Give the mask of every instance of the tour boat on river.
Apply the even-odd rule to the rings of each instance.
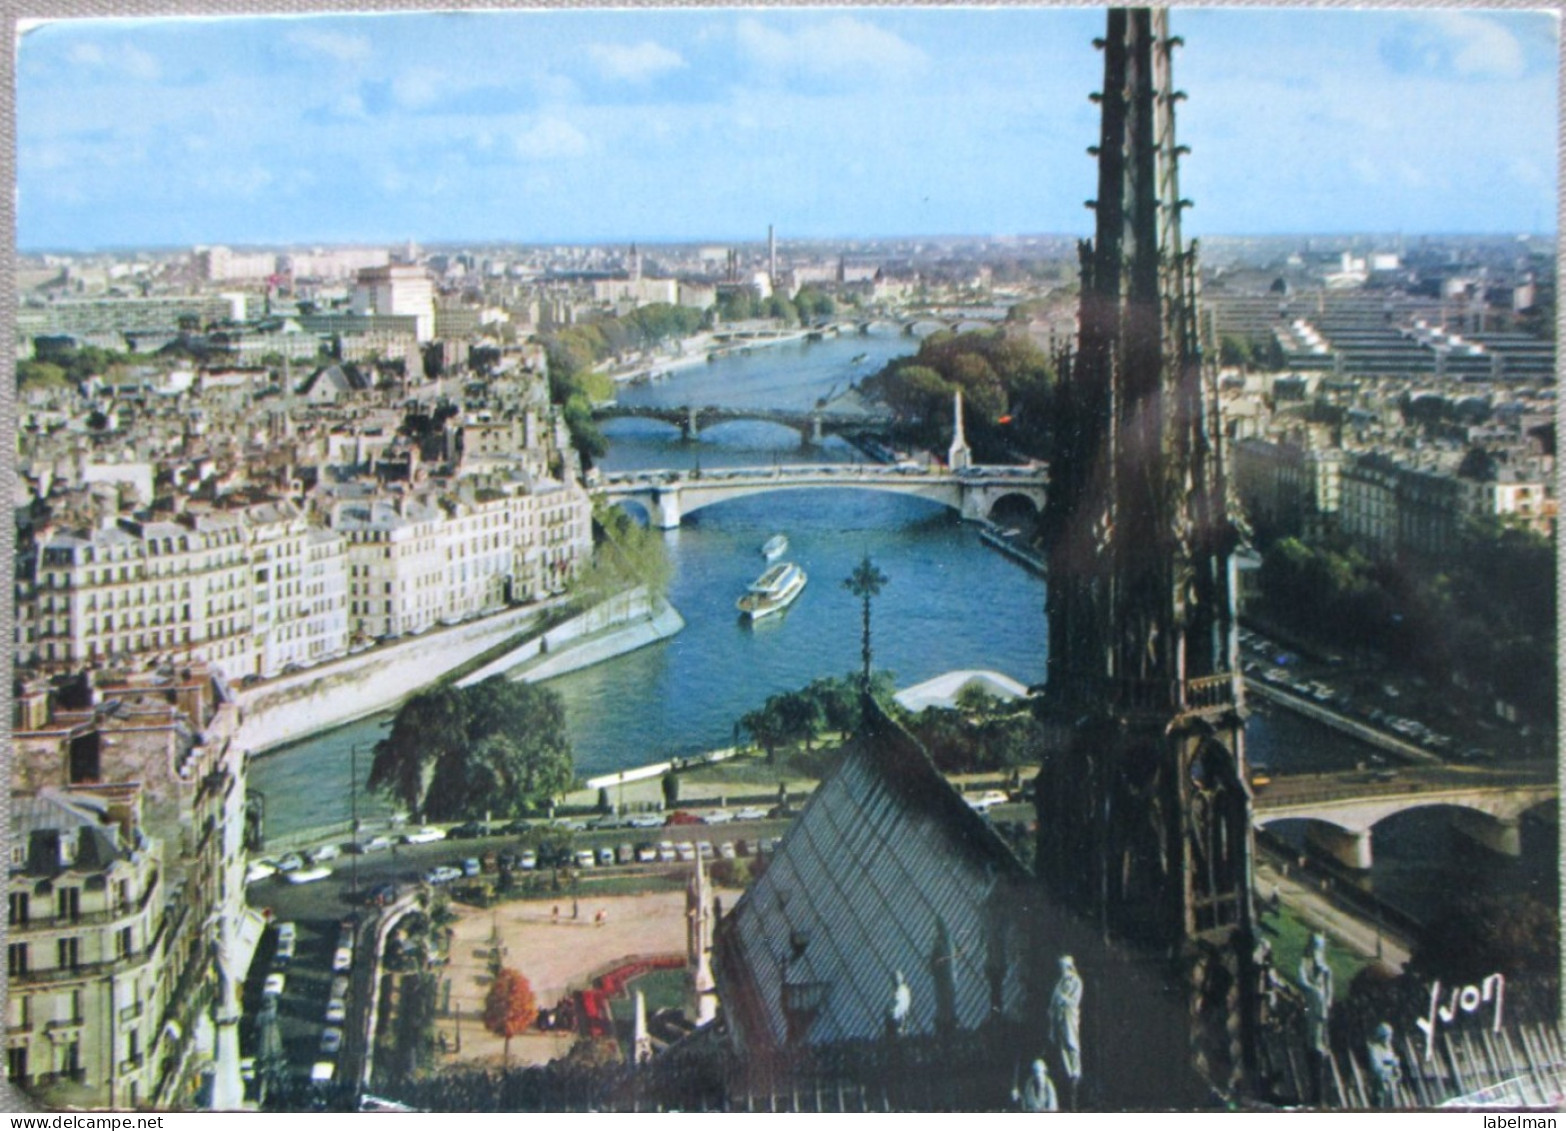
[[[786,608],[797,598],[807,582],[806,573],[793,563],[780,563],[769,568],[749,588],[747,592],[736,604],[739,611],[754,622]]]
[[[773,536],[766,541],[762,548],[762,552],[767,561],[771,562],[779,558],[787,551],[789,544],[787,537],[780,533]]]

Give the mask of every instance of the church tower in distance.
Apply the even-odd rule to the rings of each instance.
[[[1099,927],[1105,940],[1169,965],[1165,982],[1189,1010],[1192,1068],[1225,1092],[1244,1089],[1246,1049],[1252,1039],[1252,804],[1246,775],[1231,561],[1237,535],[1228,510],[1222,438],[1213,372],[1202,362],[1195,253],[1182,242],[1178,163],[1174,108],[1184,95],[1172,85],[1167,11],[1113,8],[1101,47],[1105,56],[1098,166],[1095,237],[1082,244],[1078,351],[1061,370],[1051,488],[1044,517],[1048,554],[1049,673],[1043,705],[1048,741],[1038,782],[1038,873],[1051,899]]]

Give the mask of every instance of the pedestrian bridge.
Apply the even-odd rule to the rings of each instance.
[[[1515,856],[1521,854],[1520,817],[1531,808],[1558,802],[1558,783],[1553,766],[1492,770],[1450,764],[1389,770],[1279,776],[1257,794],[1254,805],[1255,824],[1259,827],[1286,820],[1307,820],[1307,840],[1351,868],[1368,869],[1372,863],[1372,830],[1390,816],[1418,808],[1449,807],[1456,830],[1494,852]]]
[[[821,464],[688,472],[653,470],[605,474],[590,489],[595,496],[613,504],[631,501],[643,507],[652,526],[662,529],[678,528],[686,514],[732,499],[778,491],[835,488],[859,489],[923,498],[957,511],[965,520],[987,519],[1000,499],[1017,496],[1028,501],[1038,513],[1044,506],[1048,470],[1042,465],[970,467],[955,472],[942,468],[849,464]]]

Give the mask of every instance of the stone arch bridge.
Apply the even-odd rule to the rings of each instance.
[[[1494,852],[1515,856],[1521,853],[1520,818],[1529,809],[1558,800],[1558,783],[1553,766],[1483,770],[1465,766],[1443,765],[1392,770],[1278,776],[1255,799],[1254,818],[1258,828],[1283,820],[1307,820],[1306,839],[1349,867],[1368,870],[1372,863],[1372,833],[1375,825],[1396,814],[1423,807],[1450,807],[1454,829]]]
[[[635,501],[647,511],[651,525],[661,529],[677,528],[685,515],[720,502],[774,491],[832,488],[862,489],[923,498],[955,510],[967,520],[985,520],[1002,498],[1016,496],[1027,500],[1038,512],[1044,507],[1048,470],[1041,465],[1030,467],[1007,466],[971,467],[955,472],[942,468],[824,464],[692,472],[646,471],[606,474],[591,489],[594,495],[612,503]]]
[[[774,423],[793,429],[800,434],[802,444],[819,444],[826,434],[858,431],[888,425],[892,420],[891,413],[883,409],[868,407],[835,410],[830,406],[812,409],[786,410],[687,405],[669,406],[612,404],[594,408],[594,420],[631,419],[648,419],[661,421],[679,428],[684,441],[696,440],[705,428],[728,422],[759,421]]]

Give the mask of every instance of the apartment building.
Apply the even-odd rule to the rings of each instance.
[[[53,1101],[91,1106],[171,1105],[188,1101],[196,1075],[212,1063],[218,1026],[235,1014],[225,995],[243,975],[260,934],[261,920],[243,904],[245,793],[243,754],[234,743],[238,711],[216,669],[198,664],[129,676],[107,672],[25,680],[17,689],[13,709],[13,850],[10,866],[8,1069],[12,1080]]]
[[[8,900],[7,1078],[49,1105],[129,1108],[154,1099],[173,1044],[161,1026],[171,989],[164,931],[166,895],[161,843],[146,833],[140,817],[141,787],[132,785],[49,788],[12,794]]]

